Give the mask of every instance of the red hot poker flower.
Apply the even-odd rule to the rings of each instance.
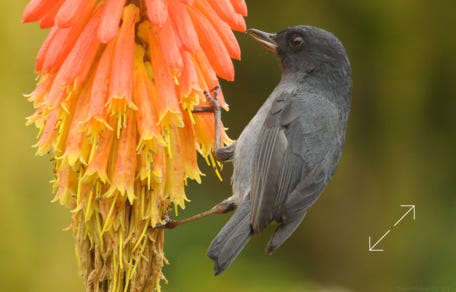
[[[197,151],[216,169],[216,164],[211,156],[214,143],[214,119],[212,113],[192,114],[193,108],[208,104],[202,91],[211,89],[218,85],[218,77],[234,80],[234,69],[231,59],[240,59],[240,50],[232,30],[245,31],[246,6],[244,0],[141,0],[137,1],[111,0],[31,0],[24,11],[22,22],[39,22],[41,28],[52,28],[37,55],[35,70],[39,76],[38,87],[28,96],[37,111],[27,119],[40,129],[36,146],[38,156],[51,152],[55,159],[54,199],[72,210],[72,228],[75,236],[81,274],[88,290],[132,291],[160,289],[160,281],[164,279],[161,269],[166,260],[163,251],[163,229],[153,227],[162,223],[170,208],[184,208],[186,200],[185,185],[187,178],[201,182],[201,172],[197,163]],[[221,92],[219,96],[222,107],[228,109]],[[231,143],[227,135],[223,132],[222,143]]]

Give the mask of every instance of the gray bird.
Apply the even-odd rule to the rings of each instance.
[[[251,29],[247,32],[258,42],[279,57],[282,67],[281,80],[254,117],[243,131],[236,143],[228,147],[217,149],[215,153],[218,159],[224,161],[232,160],[234,165],[232,181],[233,195],[215,207],[219,213],[231,210],[237,207],[236,211],[212,242],[208,250],[208,255],[215,263],[214,271],[216,275],[228,268],[248,242],[251,237],[265,229],[271,222],[276,221],[279,225],[267,244],[266,253],[270,254],[286,241],[298,226],[324,189],[332,176],[340,158],[345,139],[345,135],[351,100],[351,72],[349,60],[342,44],[334,35],[320,28],[309,26],[294,26],[275,34],[266,33],[256,29]]]

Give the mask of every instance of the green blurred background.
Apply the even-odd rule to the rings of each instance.
[[[353,102],[344,154],[332,182],[295,234],[272,256],[265,256],[263,250],[271,230],[253,239],[229,270],[217,277],[212,276],[212,264],[205,254],[207,246],[230,215],[214,217],[166,232],[166,253],[171,264],[164,269],[170,284],[163,287],[167,291],[456,291],[456,97],[456,19],[454,12],[456,5],[453,0],[415,1],[379,0],[321,1],[284,0],[280,1],[249,1],[248,26],[273,32],[294,24],[313,24],[334,32],[344,43],[351,59],[353,74]],[[21,94],[34,90],[34,57],[46,34],[35,25],[20,24],[21,12],[27,0],[0,2],[1,63],[0,134],[0,291],[81,291],[83,287],[78,276],[71,232],[62,231],[70,222],[70,214],[64,207],[50,203],[52,196],[49,182],[52,178],[50,157],[38,158],[34,156],[35,128],[25,126],[25,116],[32,114],[32,107]],[[237,34],[243,53],[242,62],[236,62],[236,83],[222,83],[232,110],[223,117],[232,138],[236,138],[278,81],[280,68],[274,57],[242,34]],[[181,215],[186,216],[203,210],[230,195],[231,166],[227,166],[222,174],[226,180],[220,184],[205,163],[199,163],[207,175],[202,185],[192,184],[187,191],[192,201]],[[379,239],[406,211],[400,204],[416,204],[416,221],[409,214],[379,245],[385,252],[368,252],[368,236]]]

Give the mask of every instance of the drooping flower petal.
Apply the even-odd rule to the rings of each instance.
[[[98,137],[98,133],[106,128],[113,129],[107,124],[106,101],[107,103],[108,90],[110,82],[109,77],[111,73],[111,68],[115,45],[115,42],[109,42],[101,56],[97,66],[92,84],[90,96],[90,102],[87,116],[83,123],[85,131],[96,140]]]
[[[164,192],[174,204],[177,209],[178,205],[181,209],[185,208],[185,201],[188,200],[185,194],[184,186],[185,187],[184,181],[185,177],[185,167],[182,158],[183,147],[177,145],[183,145],[181,139],[178,128],[174,128],[170,130],[170,149],[169,156],[166,160],[166,171],[165,188]]]
[[[35,72],[37,73],[42,71],[43,69],[43,65],[45,61],[49,47],[52,42],[55,35],[59,28],[55,27],[54,26],[41,46],[40,50],[38,51],[35,63]]]
[[[211,90],[218,86],[219,84],[217,77],[212,69],[211,65],[205,53],[200,49],[194,56],[194,61],[196,70],[200,84],[204,84],[204,88]],[[228,106],[225,101],[224,96],[222,91],[219,91],[217,96],[220,104],[223,108],[228,109]]]
[[[89,18],[92,11],[88,9],[84,9],[83,13],[78,16],[78,20],[75,24],[70,27],[66,28],[58,28],[53,36],[50,44],[46,51],[46,56],[41,73],[44,74],[50,73],[54,73],[58,70],[65,60],[68,54],[71,50],[79,37],[79,36],[87,23]]]
[[[214,10],[209,3],[204,0],[199,0],[195,5],[195,7],[198,7],[202,13],[210,22],[213,26],[217,32],[217,34],[222,40],[231,58],[235,59],[240,60],[241,55],[240,48],[232,31],[229,26]]]
[[[172,75],[176,77],[179,77],[183,67],[183,62],[181,50],[181,44],[178,37],[173,24],[171,21],[166,21],[161,27],[157,29],[158,36],[160,45],[161,45],[161,50],[166,63]]]
[[[42,76],[39,81],[35,90],[31,93],[24,96],[27,96],[29,101],[33,102],[34,107],[37,109],[37,113],[38,113],[42,114],[43,108],[47,95],[48,94],[50,90],[54,80],[54,76],[50,76],[48,75],[46,76]],[[31,122],[35,122],[35,119],[34,121]]]
[[[107,43],[113,39],[114,39],[118,31],[123,9],[126,0],[107,0],[104,6],[104,10],[101,22],[98,31],[98,36],[99,40],[103,43]]]
[[[58,167],[58,171],[56,174],[56,179],[54,183],[54,187],[56,190],[56,195],[53,201],[60,201],[61,204],[68,204],[73,196],[77,193],[77,184],[78,186],[77,177],[73,176],[73,171],[69,165],[57,161]]]
[[[43,155],[47,153],[52,149],[53,143],[58,133],[57,125],[59,116],[58,115],[58,109],[54,109],[48,116],[40,138],[38,142],[35,146],[38,148],[37,153],[39,155]]]
[[[87,164],[87,161],[89,153],[87,148],[83,146],[83,141],[86,135],[85,133],[81,131],[81,122],[87,114],[88,107],[89,103],[89,91],[87,87],[78,94],[76,104],[74,108],[70,126],[69,127],[69,131],[65,143],[63,156],[58,159],[66,159],[69,166],[76,168],[76,163]]]
[[[139,10],[135,5],[131,4],[124,8],[123,20],[116,43],[116,47],[115,47],[111,72],[109,91],[108,106],[111,113],[115,112],[124,113],[127,107],[136,108],[132,101],[133,83],[133,70],[134,56],[135,40],[134,38],[135,24],[139,19]]]
[[[169,0],[169,9],[171,12],[171,18],[174,25],[177,29],[177,31],[181,43],[184,48],[191,53],[196,52],[199,47],[198,37],[196,32],[192,21],[185,6],[182,1],[176,0]]]
[[[145,0],[146,4],[148,17],[152,24],[158,25],[160,27],[167,21],[168,17],[168,10],[166,2],[165,1],[167,0]]]
[[[81,14],[83,14],[85,9],[86,10],[92,11],[95,4],[96,4],[96,0],[66,0],[60,8],[55,18],[55,21],[58,27],[68,27],[74,24],[77,18],[79,18]]]
[[[78,39],[76,44],[68,54],[65,59],[57,74],[47,99],[48,106],[52,109],[61,105],[64,98],[83,83],[86,79],[93,60],[99,47],[99,42],[93,34],[99,21],[99,14],[96,14],[91,20]]]
[[[195,135],[192,122],[188,114],[184,114],[184,127],[178,129],[179,133],[179,140],[186,143],[186,147],[182,147],[182,159],[181,159],[184,163],[184,174],[186,179],[188,178],[196,181],[201,184],[201,171],[200,171],[197,163],[196,148],[196,144]]]
[[[231,4],[232,4],[235,11],[237,13],[243,16],[247,16],[247,6],[244,0],[231,0]]]
[[[135,198],[134,185],[134,180],[136,173],[136,152],[137,138],[135,124],[135,117],[133,111],[128,111],[126,119],[126,127],[121,130],[120,136],[117,142],[117,150],[116,148],[117,155],[115,158],[115,162],[111,171],[111,189],[109,193],[113,193],[117,190],[122,195],[126,194],[130,203],[132,204]]]
[[[158,144],[162,144],[164,143],[158,124],[158,117],[156,112],[157,106],[157,99],[155,90],[147,72],[143,61],[144,55],[144,48],[138,45],[136,47],[135,59],[134,88],[134,101],[138,106],[137,118],[138,129],[142,143],[149,143],[149,149],[156,150]],[[140,146],[142,146],[140,142]]]
[[[69,83],[73,81],[73,89],[77,89],[83,84],[87,77],[100,46],[100,43],[95,34],[100,21],[100,10],[90,20],[77,40],[74,46],[66,58],[65,61],[60,70],[64,72],[65,78]]]
[[[182,115],[180,107],[177,99],[175,85],[173,78],[167,67],[161,48],[162,48],[157,33],[153,27],[148,26],[147,30],[150,46],[149,46],[153,72],[154,72],[154,79],[157,92],[159,108],[159,122],[163,127],[174,126],[183,126]]]
[[[214,137],[215,139],[214,130],[214,117],[209,113],[203,113],[192,116],[195,121],[194,128],[195,132],[195,136],[198,142],[199,150],[203,156],[207,156],[211,154],[213,145]]]
[[[246,26],[243,18],[238,16],[233,7],[231,2],[227,0],[211,0],[209,3],[214,9],[217,13],[232,29],[243,32],[246,30]],[[207,0],[197,0],[202,2]]]
[[[110,159],[110,154],[113,148],[112,147],[114,139],[115,134],[112,129],[115,128],[115,121],[114,117],[110,117],[106,122],[109,127],[103,129],[99,136],[99,139],[93,142],[91,148],[90,156],[89,156],[87,169],[84,175],[84,179],[87,181],[95,175],[97,176],[91,180],[96,181],[96,178],[100,179],[103,183],[108,183],[108,163]]]
[[[31,0],[27,5],[22,16],[22,22],[26,23],[27,22],[33,22],[41,20],[49,11],[58,11],[61,5],[63,4],[64,0]]]
[[[184,98],[188,97],[191,93],[193,89],[200,89],[199,87],[198,78],[193,61],[191,56],[188,52],[184,52],[183,54],[184,68],[179,80],[179,95]],[[187,105],[184,109],[188,107]]]
[[[59,10],[64,1],[65,0],[61,0],[58,2],[56,2],[57,4],[50,7],[48,8],[50,9],[46,9],[40,20],[40,28],[44,29],[47,28],[53,27],[55,24],[55,16]]]
[[[193,8],[188,10],[189,11],[196,29],[203,52],[204,51],[208,58],[212,67],[218,76],[224,79],[231,81],[234,79],[234,68],[230,58],[229,54],[220,37],[211,23],[204,17]]]

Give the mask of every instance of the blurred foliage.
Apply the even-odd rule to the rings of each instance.
[[[254,238],[230,269],[218,277],[212,277],[212,263],[205,255],[206,247],[227,219],[229,215],[210,218],[166,232],[166,252],[171,264],[164,269],[170,283],[163,288],[167,291],[456,291],[456,157],[453,152],[456,147],[456,72],[455,3],[450,0],[422,1],[363,1],[359,0],[333,1],[284,0],[280,1],[249,1],[248,25],[268,31],[276,31],[294,24],[309,24],[322,27],[335,33],[344,43],[351,59],[353,74],[353,102],[346,145],[340,166],[324,194],[296,232],[280,250],[270,257],[263,256],[264,245],[271,231]],[[71,233],[62,231],[70,222],[69,210],[49,202],[52,198],[49,181],[52,177],[49,158],[35,158],[33,147],[36,129],[24,126],[24,117],[32,113],[32,107],[21,95],[34,89],[34,57],[46,34],[34,25],[22,25],[19,18],[27,0],[1,2],[1,46],[0,151],[2,159],[0,171],[0,291],[82,291],[82,284],[78,277]],[[274,57],[242,34],[237,34],[243,53],[243,61],[236,63],[237,73],[236,83],[222,83],[232,111],[224,114],[224,121],[235,139],[279,80],[279,67]],[[202,185],[192,184],[188,190],[192,203],[178,215],[187,216],[206,209],[230,194],[229,180],[231,167],[226,165],[224,172],[225,182],[219,183],[210,169],[201,162],[201,167],[207,175]],[[373,253],[368,251],[368,236],[378,239],[404,213],[401,204],[416,204],[416,222],[406,217],[380,244],[384,252]]]

